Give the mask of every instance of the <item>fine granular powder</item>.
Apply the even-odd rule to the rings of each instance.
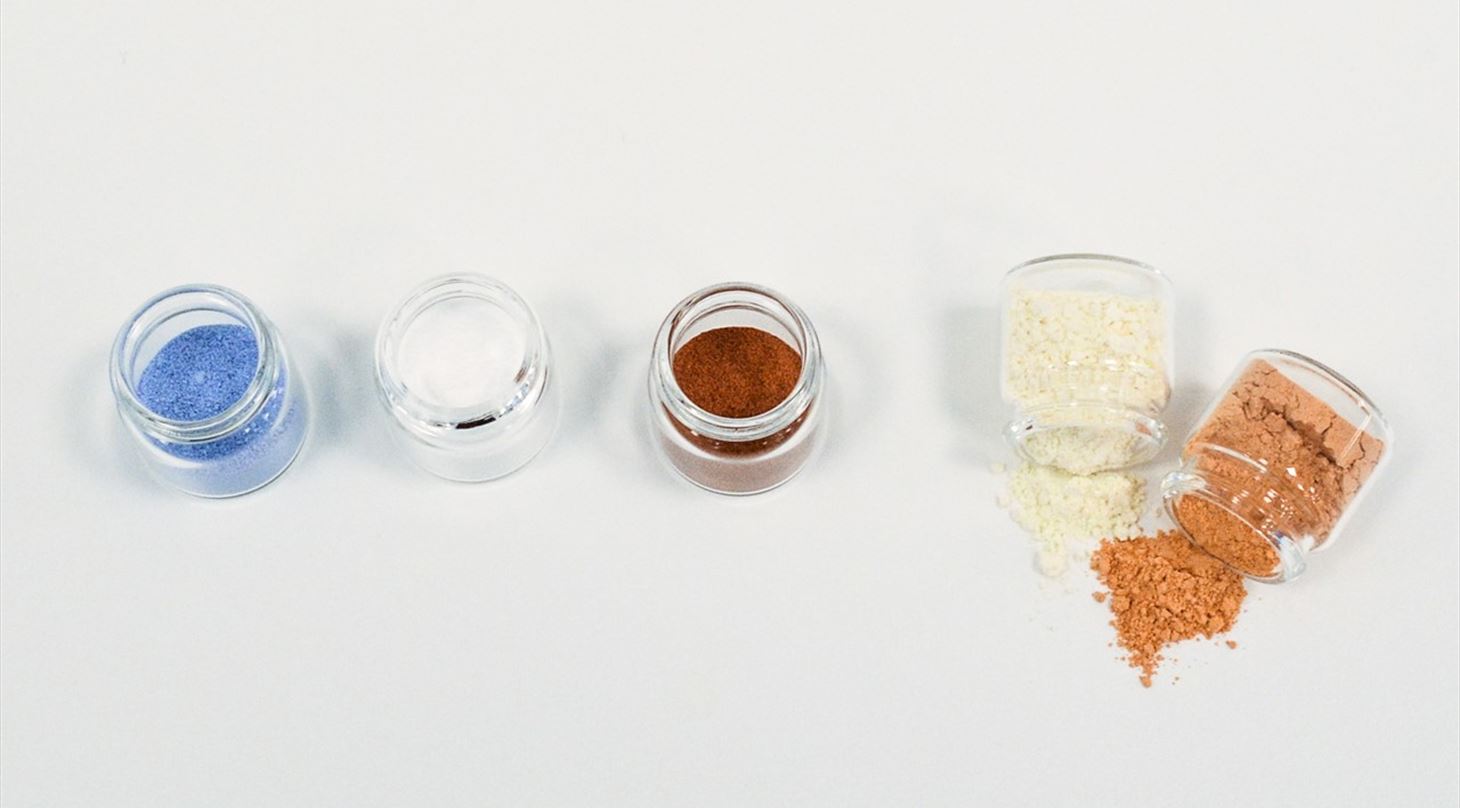
[[[1117,472],[1103,472],[1090,475],[1073,475],[1055,468],[1025,463],[1011,475],[1008,486],[1010,514],[1019,525],[1031,533],[1037,544],[1036,562],[1040,573],[1054,578],[1065,573],[1070,557],[1083,558],[1096,538],[1136,536],[1145,501],[1145,483],[1134,476]]]
[[[713,414],[731,418],[748,418],[768,412],[789,398],[801,376],[802,362],[800,354],[782,339],[766,331],[750,327],[724,327],[701,332],[675,351],[671,365],[677,385],[696,406]],[[727,441],[700,434],[671,416],[671,424],[685,439],[703,451],[726,458],[765,457],[797,435],[809,413],[803,413],[786,427],[766,437],[741,441]],[[752,472],[748,470],[737,472],[737,483],[746,483],[745,475],[753,474],[770,478],[803,463],[813,447],[808,443]]]
[[[791,394],[801,374],[802,364],[801,356],[783,340],[764,330],[748,327],[724,327],[706,331],[693,337],[675,352],[671,363],[675,381],[688,398],[702,409],[719,416],[733,418],[747,418],[762,414],[774,408]]]
[[[1188,455],[1200,455],[1200,470],[1209,480],[1218,481],[1231,509],[1243,514],[1251,524],[1266,531],[1281,532],[1321,546],[1349,503],[1377,465],[1385,449],[1383,441],[1339,416],[1332,407],[1296,383],[1269,362],[1258,360],[1238,379],[1186,445]],[[1279,559],[1268,540],[1225,510],[1191,496],[1182,496],[1174,505],[1175,516],[1182,526],[1199,544],[1239,569],[1262,577],[1273,573]],[[1260,465],[1260,469],[1226,454],[1200,451],[1205,444],[1236,451]]]
[[[1044,428],[1025,437],[1022,446],[1029,459],[1079,475],[1131,465],[1142,443],[1130,433],[1127,411],[1155,417],[1166,405],[1171,391],[1166,371],[1169,344],[1163,303],[1159,298],[1067,290],[1020,289],[1011,293],[1005,314],[1003,391],[1006,397],[1023,412],[1037,412]]]
[[[1166,531],[1150,537],[1103,541],[1090,562],[1109,594],[1107,598],[1096,592],[1096,600],[1107,602],[1114,618],[1118,644],[1129,652],[1128,663],[1141,671],[1140,682],[1149,688],[1167,645],[1200,636],[1210,638],[1232,629],[1247,592],[1241,576],[1173,531]]]
[[[1205,500],[1187,495],[1176,502],[1175,513],[1182,526],[1192,535],[1198,537],[1206,550],[1239,570],[1250,571],[1261,575],[1270,574],[1279,564],[1279,556],[1269,541],[1230,513]]]

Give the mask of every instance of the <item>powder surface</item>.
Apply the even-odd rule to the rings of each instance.
[[[1026,437],[1023,449],[1038,462],[1077,474],[1129,465],[1145,443],[1133,437],[1125,410],[1153,417],[1163,409],[1171,394],[1165,361],[1169,349],[1163,305],[1159,299],[1083,291],[1023,289],[1011,293],[1005,317],[1003,390],[1006,397],[1025,412],[1035,411],[1044,430]]]
[[[401,382],[408,390],[431,404],[444,407],[495,407],[510,398],[516,388],[527,348],[523,327],[506,311],[489,301],[468,297],[461,297],[440,302],[423,309],[401,336],[395,359]]]
[[[1258,360],[1250,365],[1188,442],[1187,453],[1198,458],[1199,470],[1210,480],[1218,481],[1232,508],[1254,525],[1318,546],[1326,539],[1351,500],[1376,467],[1385,449],[1382,440],[1339,416],[1332,407],[1294,382],[1269,362]],[[1208,550],[1241,569],[1261,576],[1273,572],[1279,559],[1268,543],[1231,515],[1189,496],[1177,501],[1175,512],[1183,527]],[[1259,464],[1260,470],[1227,455],[1199,451],[1205,443],[1237,451]]]
[[[1144,482],[1133,476],[1113,471],[1089,475],[1073,475],[1055,468],[1025,463],[1010,476],[1009,489],[1011,514],[1017,523],[1032,533],[1038,545],[1037,562],[1041,572],[1052,577],[1064,574],[1071,554],[1080,551],[1080,542],[1103,537],[1122,537],[1137,533],[1145,499]]]
[[[1269,575],[1277,568],[1280,559],[1277,552],[1269,541],[1231,514],[1211,503],[1191,496],[1179,498],[1175,507],[1176,517],[1184,528],[1201,542],[1204,549],[1240,570],[1262,576]]]
[[[258,345],[249,328],[235,324],[214,324],[194,327],[175,336],[163,346],[144,368],[136,383],[137,397],[149,410],[168,419],[187,422],[207,420],[224,412],[241,398],[248,388],[258,366]]]
[[[1210,638],[1232,629],[1247,593],[1241,576],[1172,530],[1155,535],[1125,540],[1104,540],[1090,562],[1109,594],[1107,601],[1114,618],[1118,644],[1129,652],[1128,663],[1141,671],[1140,682],[1148,688],[1169,644],[1198,637]]]
[[[672,361],[672,368],[676,382],[690,400],[702,409],[719,416],[733,418],[747,418],[764,413],[776,407],[790,395],[800,377],[802,361],[800,354],[779,337],[760,329],[749,327],[726,327],[705,331],[692,338],[676,351]]]
[[[290,396],[287,364],[281,362],[274,383],[264,394],[258,409],[243,423],[217,439],[195,442],[178,442],[147,438],[152,446],[184,462],[166,464],[166,474],[174,475],[182,488],[206,496],[225,496],[242,493],[266,483],[293,460],[302,444],[308,427],[307,401],[302,395]],[[252,332],[243,325],[202,325],[183,332],[164,345],[138,376],[136,391],[139,400],[154,413],[179,421],[199,421],[219,415],[239,401],[246,393],[257,369],[259,346]]]

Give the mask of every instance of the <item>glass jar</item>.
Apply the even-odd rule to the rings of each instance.
[[[1151,459],[1163,446],[1166,432],[1161,416],[1168,403],[1172,386],[1172,287],[1166,276],[1154,268],[1126,258],[1092,254],[1070,254],[1040,258],[1018,265],[1005,275],[1001,289],[1002,349],[1001,394],[1013,412],[1005,435],[1017,453],[1025,460],[1079,474],[1129,467]]]
[[[675,471],[702,488],[722,494],[745,495],[768,491],[787,481],[804,467],[824,440],[822,393],[825,371],[817,333],[801,308],[770,289],[746,283],[726,283],[702,289],[681,301],[666,317],[655,339],[649,368],[649,396],[653,435],[663,457]],[[800,373],[788,395],[769,410],[747,417],[727,417],[705,410],[688,397],[676,381],[673,360],[679,350],[692,339],[712,329],[744,327],[762,330],[786,343],[800,356]]]
[[[549,342],[535,314],[525,301],[504,283],[478,274],[451,274],[429,280],[410,293],[382,322],[376,343],[375,360],[378,393],[390,417],[392,436],[410,459],[426,470],[449,480],[472,482],[499,478],[525,465],[543,449],[555,430],[560,408],[558,385],[552,375]]]
[[[301,380],[292,373],[280,335],[259,309],[237,292],[219,286],[193,285],[166,290],[147,301],[127,320],[115,339],[110,364],[110,382],[122,420],[133,437],[148,468],[164,483],[200,497],[228,497],[250,492],[272,481],[290,465],[304,444],[310,418],[309,403]]]
[[[1167,513],[1192,542],[1251,579],[1269,582],[1288,581],[1304,571],[1309,553],[1331,544],[1390,455],[1391,431],[1383,415],[1357,387],[1329,367],[1302,355],[1283,350],[1263,350],[1247,355],[1212,403],[1183,447],[1181,467],[1167,475],[1161,488]]]

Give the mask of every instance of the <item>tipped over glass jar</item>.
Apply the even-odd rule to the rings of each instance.
[[[1094,254],[1067,254],[1035,259],[1014,267],[1002,283],[1002,396],[1013,412],[1005,435],[1019,455],[1029,461],[1079,475],[1124,468],[1152,459],[1164,444],[1166,432],[1162,417],[1172,390],[1172,286],[1156,268],[1125,258]]]
[[[1245,356],[1184,445],[1181,466],[1166,477],[1161,488],[1167,513],[1193,543],[1251,579],[1267,582],[1289,581],[1305,570],[1310,552],[1330,545],[1392,453],[1392,435],[1388,422],[1366,395],[1336,371],[1299,353],[1264,349]]]

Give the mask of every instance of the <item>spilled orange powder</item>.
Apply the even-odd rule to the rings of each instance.
[[[1127,650],[1129,664],[1141,671],[1140,682],[1149,688],[1167,645],[1199,636],[1211,637],[1232,629],[1246,594],[1243,578],[1220,561],[1193,546],[1186,538],[1174,531],[1165,531],[1154,536],[1123,540],[1103,540],[1090,563],[1109,592],[1109,598],[1095,597],[1109,603],[1119,645]]]

